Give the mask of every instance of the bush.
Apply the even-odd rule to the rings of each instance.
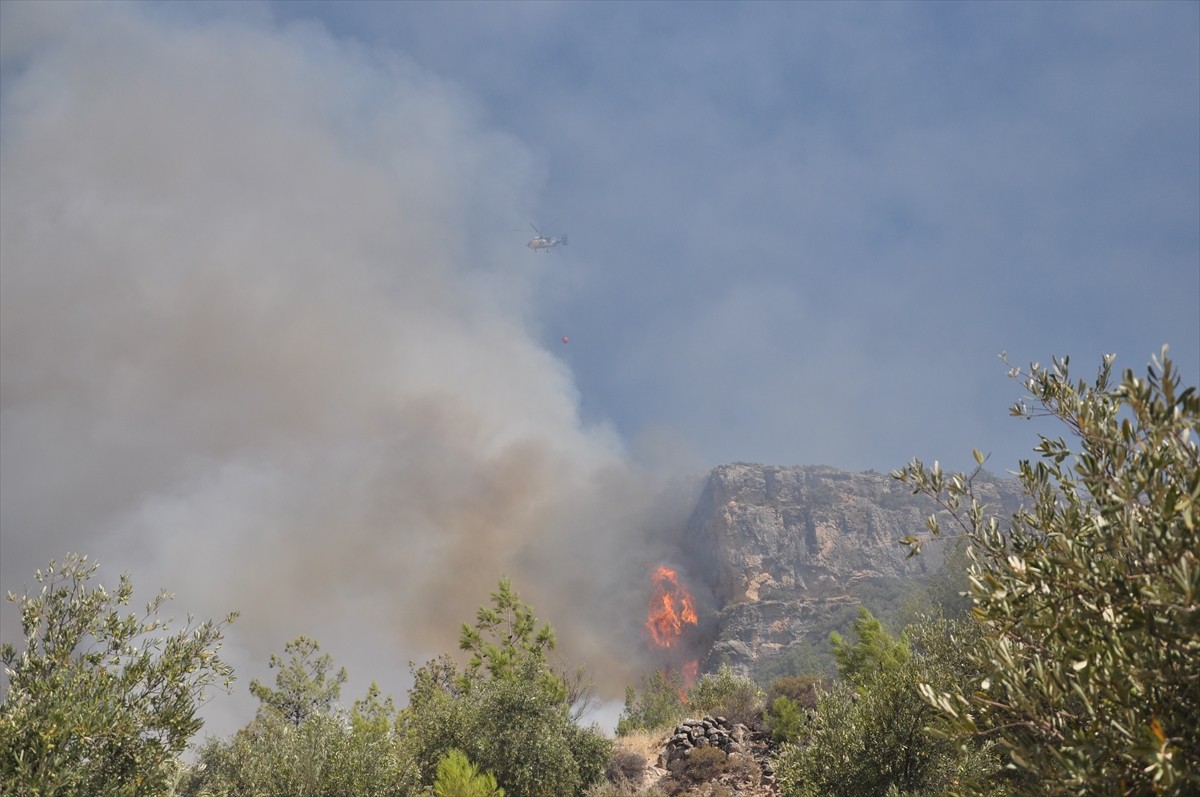
[[[668,797],[667,791],[657,785],[643,788],[629,781],[614,782],[606,780],[591,786],[586,792],[586,797]]]
[[[348,726],[344,717],[318,714],[308,718],[300,727],[294,727],[279,715],[264,712],[259,718],[228,740],[210,739],[199,749],[198,762],[183,778],[176,793],[181,797],[200,797],[250,795],[260,797],[406,797],[414,779],[391,735],[359,732]]]
[[[735,792],[728,786],[722,783],[709,782],[711,783],[703,783],[688,787],[686,786],[680,790],[675,792],[676,797],[736,797]]]
[[[488,773],[481,772],[460,750],[452,749],[442,759],[439,763],[433,787],[434,797],[504,797],[504,790],[498,787],[495,777]]]
[[[769,684],[767,691],[766,702],[768,706],[772,706],[778,697],[785,697],[801,709],[815,709],[818,688],[825,679],[817,676],[806,675],[778,677]]]
[[[621,750],[614,754],[606,770],[606,778],[610,781],[616,783],[623,781],[639,782],[642,778],[647,764],[646,758],[641,754],[633,751]]]
[[[733,722],[739,722],[749,726],[757,725],[762,711],[763,692],[753,681],[746,677],[735,674],[727,665],[722,665],[716,675],[705,674],[688,693],[688,706],[692,710],[726,718]]]
[[[730,753],[727,758],[725,772],[731,775],[738,781],[752,785],[757,785],[761,782],[762,770],[751,754],[745,753]]]
[[[805,714],[799,705],[786,696],[781,695],[772,702],[765,718],[767,728],[771,734],[772,741],[777,743],[794,742],[800,738],[805,724]]]
[[[715,747],[697,747],[691,749],[687,756],[674,762],[671,769],[679,778],[696,783],[711,780],[724,772],[728,756],[721,750]]]
[[[779,654],[761,659],[755,666],[753,674],[755,681],[762,683],[768,683],[775,679],[799,673],[811,674],[824,678],[832,678],[836,673],[836,662],[828,646],[824,641],[816,642],[803,639],[794,643]],[[829,609],[830,618],[822,624],[829,629],[845,628],[852,618],[843,615],[843,610],[836,606]]]
[[[585,787],[603,780],[609,763],[613,757],[613,742],[594,724],[588,728],[582,728],[569,717],[570,723],[567,728],[566,735],[569,751],[577,766],[581,786]]]
[[[937,712],[922,699],[917,686],[922,683],[955,684],[971,678],[975,671],[964,654],[979,638],[972,624],[936,619],[906,628],[905,657],[895,656],[899,642],[867,621],[855,625],[868,631],[868,636],[854,644],[844,643],[847,681],[820,695],[814,720],[801,726],[801,733],[793,743],[784,744],[776,758],[777,779],[786,797],[855,797],[868,794],[885,795],[891,788],[910,795],[940,795],[965,781],[980,781],[998,769],[999,759],[993,748],[973,744],[960,749],[956,740],[939,735],[929,727],[936,724]],[[1000,795],[1004,784],[990,783],[989,794]]]
[[[643,677],[640,698],[632,685],[626,688],[624,709],[618,721],[616,732],[619,737],[639,731],[666,728],[683,719],[686,708],[681,696],[683,685],[678,675],[655,670]]]

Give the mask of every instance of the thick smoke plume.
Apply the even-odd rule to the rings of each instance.
[[[517,140],[487,128],[467,97],[402,58],[364,51],[310,27],[275,28],[268,22],[170,19],[172,11],[135,6],[5,3],[0,152],[0,304],[3,590],[28,587],[33,569],[72,550],[92,554],[110,577],[126,569],[147,592],[164,586],[177,594],[176,610],[210,617],[241,610],[227,649],[242,675],[242,704],[209,727],[222,731],[247,719],[245,684],[289,638],[312,635],[356,676],[402,691],[408,662],[454,649],[457,631],[504,573],[558,631],[566,655],[589,664],[604,683],[630,680],[627,658],[638,645],[652,535],[678,521],[631,468],[611,431],[581,425],[572,378],[535,325],[536,282],[547,267],[511,236],[513,196],[537,194],[541,169]],[[4,636],[12,637],[14,617],[5,613]]]

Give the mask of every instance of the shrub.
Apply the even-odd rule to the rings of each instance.
[[[767,706],[772,706],[778,697],[786,697],[800,708],[805,709],[812,709],[816,707],[817,691],[824,679],[818,676],[808,675],[778,677],[772,681],[768,687],[766,699]]]
[[[799,705],[786,696],[780,695],[772,703],[765,717],[767,728],[771,734],[772,741],[780,743],[797,741],[801,736],[805,721],[805,714]]]
[[[739,781],[755,785],[761,783],[762,769],[752,756],[746,753],[730,753],[727,758],[725,771]]]
[[[717,716],[723,716],[732,721],[755,726],[761,714],[763,697],[763,691],[749,678],[735,674],[727,665],[722,665],[716,675],[707,674],[688,692],[688,706],[693,710]]]
[[[186,771],[177,788],[178,797],[211,797],[215,795],[254,795],[258,797],[404,797],[416,783],[416,773],[404,755],[393,727],[395,709],[390,698],[382,699],[377,686],[372,684],[365,697],[355,702],[349,713],[333,704],[311,713],[296,726],[286,713],[264,699],[255,720],[226,740],[211,738],[198,750],[197,765]],[[305,677],[301,682],[289,681],[286,691],[296,698],[320,687]],[[289,705],[299,705],[305,701],[289,700]]]
[[[439,763],[433,789],[434,797],[504,797],[504,790],[498,787],[495,777],[488,773],[481,772],[460,750],[451,749]]]
[[[978,642],[978,632],[969,621],[951,622],[937,618],[906,628],[906,658],[895,657],[897,641],[868,622],[860,626],[870,631],[867,639],[845,647],[847,674],[855,677],[820,695],[814,721],[802,725],[798,740],[783,745],[774,763],[779,783],[786,797],[852,797],[887,794],[890,788],[909,795],[941,795],[967,780],[982,780],[999,768],[999,757],[993,748],[976,744],[960,746],[954,738],[945,738],[929,728],[936,724],[937,712],[921,698],[918,687],[922,682],[947,686],[969,680],[976,672],[964,652]],[[989,795],[1002,795],[1004,783],[989,783]]]
[[[426,783],[431,782],[435,764],[450,748],[458,748],[482,768],[492,772],[510,797],[564,797],[583,791],[585,777],[601,779],[611,743],[593,730],[580,729],[571,722],[566,704],[556,692],[546,690],[546,683],[530,672],[529,677],[508,677],[476,682],[468,693],[459,695],[437,692],[412,702],[403,714],[408,744],[420,766]],[[576,759],[576,750],[587,760]]]
[[[724,784],[720,783],[703,783],[693,786],[684,788],[683,790],[676,792],[677,797],[736,797],[734,791]]]
[[[677,761],[676,774],[686,780],[696,783],[707,781],[713,779],[725,770],[727,755],[717,747],[696,747],[691,750],[687,756]]]
[[[647,762],[643,755],[634,751],[626,750],[620,750],[614,754],[606,770],[606,776],[609,781],[617,783],[623,780],[636,782],[640,781],[644,773]]]
[[[591,786],[585,793],[586,797],[669,797],[668,792],[658,785],[643,788],[627,780],[616,783],[606,780]]]
[[[594,724],[588,728],[582,728],[571,719],[565,733],[568,749],[577,766],[580,785],[584,787],[603,780],[609,763],[613,756],[613,742]]]
[[[643,677],[640,698],[632,685],[626,688],[624,711],[618,721],[616,731],[618,736],[624,736],[638,731],[665,728],[683,719],[685,711],[684,703],[680,696],[684,686],[678,675],[655,670]]]

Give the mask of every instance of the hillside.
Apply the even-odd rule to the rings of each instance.
[[[789,467],[736,463],[712,470],[690,521],[682,544],[689,577],[705,591],[699,598],[708,610],[699,627],[696,650],[701,657],[700,671],[715,671],[722,663],[761,679],[790,668],[788,659],[824,656],[829,631],[847,626],[861,603],[882,616],[900,611],[903,597],[942,566],[943,545],[928,546],[921,556],[909,558],[899,539],[926,531],[925,519],[938,508],[886,474],[847,472],[824,466]],[[1014,510],[1021,499],[1018,485],[981,472],[976,481],[977,493],[993,512],[1004,515]]]
[[[680,576],[694,594],[697,621],[694,627],[676,621],[683,634],[668,639],[663,661],[668,669],[692,658],[693,672],[714,673],[724,665],[765,685],[779,675],[834,673],[828,634],[847,630],[861,604],[894,626],[914,618],[904,615],[930,606],[929,591],[949,582],[938,575],[944,563],[945,544],[930,545],[916,558],[899,542],[904,536],[927,534],[926,519],[934,513],[948,530],[951,519],[927,498],[916,495],[889,474],[848,472],[825,466],[789,467],[735,463],[714,468],[708,475],[680,543]],[[697,714],[666,729],[619,738],[615,762],[630,761],[625,777],[642,793],[739,795],[743,797],[770,797],[777,794],[768,734],[760,722]],[[1022,494],[1019,485],[981,472],[974,480],[975,493],[993,514],[1005,515],[1017,510]]]

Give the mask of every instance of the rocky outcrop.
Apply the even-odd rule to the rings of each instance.
[[[701,669],[711,671],[724,662],[743,672],[803,641],[822,644],[832,624],[849,615],[870,591],[886,594],[887,585],[927,575],[942,566],[941,545],[927,546],[921,555],[912,558],[898,541],[909,534],[924,535],[926,518],[938,508],[885,473],[851,473],[827,467],[783,467],[738,463],[719,467],[712,471],[684,539],[684,548],[692,573],[708,586],[715,614],[710,649]],[[975,483],[976,495],[998,515],[1010,514],[1019,504],[1020,492],[1016,483],[980,474]]]

